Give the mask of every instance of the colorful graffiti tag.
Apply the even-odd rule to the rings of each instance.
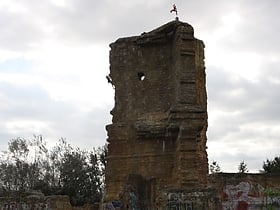
[[[223,210],[259,210],[263,209],[269,205],[273,205],[274,209],[279,210],[280,210],[280,197],[274,197],[272,198],[265,195],[265,188],[263,187],[259,184],[257,183],[241,182],[237,185],[226,185],[223,190],[222,207]]]

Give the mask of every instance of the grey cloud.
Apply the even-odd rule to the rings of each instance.
[[[87,42],[99,40],[109,43],[122,36],[136,35],[143,32],[144,29],[149,30],[149,25],[156,19],[160,19],[156,12],[146,6],[145,7],[145,2],[135,2],[131,7],[127,7],[125,2],[117,2],[105,1],[101,2],[85,1],[81,4],[80,2],[75,2],[73,5],[74,10],[71,11],[64,16],[59,20],[61,28],[59,29],[59,33],[63,34],[80,42]],[[147,16],[153,17],[148,21]]]
[[[242,160],[248,163],[248,167],[256,172],[262,167],[262,162],[267,158],[273,158],[278,152],[279,138],[280,132],[276,130],[280,124],[279,120],[280,116],[279,103],[280,105],[280,92],[279,94],[280,83],[272,81],[272,77],[275,79],[280,78],[279,71],[277,71],[277,63],[266,66],[259,80],[253,82],[240,77],[232,77],[231,73],[215,67],[208,67],[207,82],[209,102],[209,120],[208,139],[209,145],[213,142],[220,144],[226,145],[227,148],[223,148],[228,152],[219,151],[214,148],[209,147],[209,158],[226,164],[226,168],[228,171],[231,165],[237,164]],[[222,111],[223,115],[214,120],[210,120],[215,111]],[[237,94],[233,94],[237,90]]]
[[[229,48],[233,50],[246,51],[257,53],[265,54],[278,53],[279,51],[277,47],[278,39],[280,35],[280,24],[278,20],[280,6],[280,2],[270,1],[252,1],[248,0],[248,1],[239,2],[239,11],[241,16],[242,22],[237,25],[235,31],[230,35],[226,37],[226,40],[220,40],[220,44],[224,45]]]
[[[69,107],[69,103],[66,107],[64,107],[66,104],[61,103],[52,101],[46,91],[37,85],[18,85],[7,83],[1,82],[0,86],[2,97],[5,102],[4,107],[1,111],[1,115],[6,119],[21,118],[39,118],[43,120],[50,118],[49,114],[56,111],[58,115],[64,111],[65,113],[70,112],[74,112],[73,107]],[[61,110],[53,110],[58,108]]]
[[[249,172],[253,173],[254,172],[258,172],[262,169],[263,161],[265,161],[268,157],[269,156],[258,153],[248,153],[244,152],[240,153],[232,154],[229,152],[222,152],[218,154],[220,155],[210,156],[209,162],[210,162],[214,160],[217,161],[221,168],[222,173],[223,172],[238,172],[238,167],[241,161],[244,161],[247,165]],[[244,151],[246,151],[246,148],[244,148]]]
[[[274,74],[278,74],[274,71],[270,71],[270,69],[265,70],[259,81],[253,82],[240,77],[237,79],[232,79],[232,74],[223,70],[209,67],[207,80],[208,78],[208,91],[210,107],[213,107],[214,109],[232,112],[237,111],[241,112],[242,117],[246,121],[257,120],[268,123],[274,120],[279,120],[280,114],[280,110],[278,109],[278,105],[280,102],[280,95],[279,91],[280,85],[279,83],[274,83],[268,79]]]
[[[0,20],[0,24],[5,28],[2,38],[1,44],[9,43],[9,47],[19,48],[27,47],[32,43],[40,42],[44,39],[56,38],[62,42],[86,44],[99,41],[109,43],[122,36],[138,35],[144,31],[148,31],[157,26],[173,19],[173,17],[169,12],[170,7],[172,6],[172,2],[160,2],[152,4],[147,1],[137,1],[129,5],[124,1],[92,1],[88,0],[80,1],[67,1],[68,7],[58,7],[52,4],[48,1],[40,2],[32,0],[30,4],[21,4],[29,12],[25,13],[14,14],[6,11],[2,8]],[[178,2],[179,15],[183,21],[191,22],[192,25],[197,26],[200,30],[212,32],[221,23],[220,16],[225,15],[227,11],[241,10],[249,20],[237,31],[246,35],[242,39],[239,47],[247,45],[249,47],[250,43],[245,37],[263,40],[261,45],[265,45],[271,41],[271,37],[276,38],[275,27],[280,27],[277,22],[279,3],[272,3],[268,0],[266,4],[261,1],[236,1],[230,4],[224,0],[215,1],[215,3],[211,3],[202,0],[193,2]],[[43,26],[49,26],[53,28],[53,32],[47,33],[43,30]],[[236,47],[237,44],[233,38],[232,43],[226,41],[231,47]],[[12,40],[14,44],[11,45]]]
[[[42,32],[32,18],[27,15],[23,15],[14,13],[7,11],[2,8],[0,8],[0,25],[1,29],[0,42],[1,48],[13,51],[21,51],[30,48],[32,43],[35,43],[41,41],[43,37],[43,33]]]
[[[65,137],[73,146],[81,146],[81,142],[85,142],[85,149],[89,146],[99,146],[104,144],[106,140],[106,132],[104,126],[110,122],[110,116],[109,112],[111,107],[104,106],[102,109],[95,108],[90,113],[86,112],[84,113],[79,110],[78,104],[66,102],[56,101],[52,100],[46,92],[46,91],[39,86],[34,85],[32,86],[17,86],[6,83],[1,83],[0,86],[0,100],[4,102],[0,107],[0,116],[2,125],[0,128],[0,148],[5,148],[5,142],[19,136],[27,138],[31,138],[33,134],[41,134],[46,137],[46,140],[56,141],[61,137]],[[20,121],[22,120],[34,120],[47,123],[47,128],[41,128],[40,133],[39,133],[31,128],[23,130],[19,130],[19,134],[16,130],[6,130],[3,123],[14,121]]]
[[[106,125],[111,123],[111,117],[109,113],[111,107],[106,106],[102,108],[97,108],[90,112],[85,113],[69,119],[68,123],[63,125],[58,122],[57,123],[58,128],[64,128],[60,130],[64,130],[67,131],[67,135],[69,142],[73,145],[81,147],[79,148],[87,149],[90,147],[95,146],[95,147],[103,145],[106,143],[107,136],[105,126]],[[81,135],[83,143],[81,145]],[[77,119],[79,121],[72,121]],[[65,121],[63,120],[62,124]]]

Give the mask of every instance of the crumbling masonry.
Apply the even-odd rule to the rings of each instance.
[[[194,37],[194,31],[191,25],[176,20],[168,23],[150,32],[137,36],[119,39],[110,45],[110,75],[115,91],[115,105],[111,113],[113,115],[112,124],[107,126],[108,136],[108,161],[106,171],[106,193],[104,197],[105,209],[175,209],[176,205],[185,207],[180,209],[204,209],[208,202],[207,180],[208,166],[206,147],[207,113],[207,99],[205,83],[204,48],[203,42]]]

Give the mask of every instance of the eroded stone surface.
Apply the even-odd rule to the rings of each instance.
[[[123,195],[131,193],[136,195],[141,189],[125,190],[133,184],[128,184],[130,175],[135,174],[142,177],[143,187],[146,191],[141,197],[151,209],[155,209],[163,193],[176,189],[186,190],[205,189],[207,185],[208,166],[206,148],[207,112],[207,100],[205,82],[204,51],[204,45],[202,41],[194,38],[194,32],[191,25],[178,21],[172,21],[148,33],[138,36],[119,39],[110,45],[110,76],[115,89],[115,105],[112,111],[113,119],[112,124],[107,126],[109,147],[108,160],[106,171],[106,192],[103,202],[121,201],[126,202]]]

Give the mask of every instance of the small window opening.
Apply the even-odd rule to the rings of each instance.
[[[138,74],[138,78],[141,82],[142,81],[145,79],[145,74],[143,72],[139,72]]]

